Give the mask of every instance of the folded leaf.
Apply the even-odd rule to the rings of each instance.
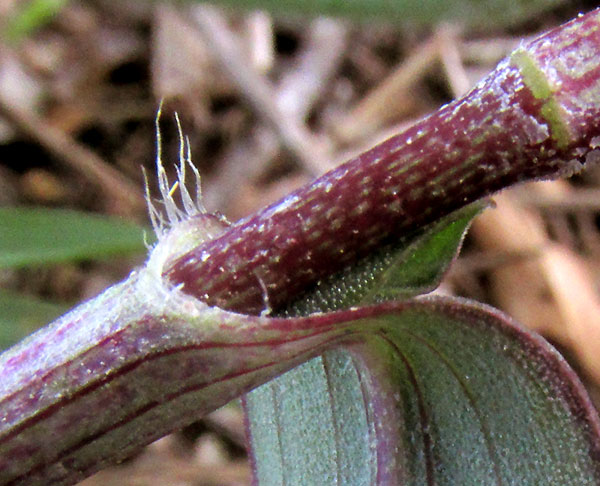
[[[160,237],[146,265],[120,284],[74,310],[0,356],[0,485],[71,484],[99,469],[131,455],[142,446],[313,357],[340,348],[348,367],[324,365],[340,374],[339,385],[354,378],[360,388],[340,388],[328,399],[334,435],[322,438],[325,444],[351,437],[339,453],[305,455],[308,474],[301,477],[297,461],[285,481],[316,477],[335,463],[339,482],[355,476],[378,484],[598,484],[600,422],[580,384],[560,356],[546,344],[493,311],[447,299],[420,299],[289,318],[249,315],[272,303],[280,309],[309,287],[389,244],[500,188],[526,179],[559,176],[598,158],[600,102],[598,76],[598,11],[552,31],[520,49],[469,95],[269,207],[229,228],[210,220],[182,188],[183,211],[174,206],[171,187],[159,166],[159,185],[168,219],[164,221],[150,208]],[[343,401],[355,403],[360,395],[367,405],[348,414],[340,412]],[[336,375],[315,371],[315,384]],[[354,421],[363,427],[357,435],[346,427]],[[179,186],[183,187],[184,169],[178,168]],[[291,441],[282,434],[283,454]],[[377,280],[384,287],[397,278]],[[356,469],[364,458],[369,468]]]
[[[251,394],[247,406],[254,423],[249,430],[257,485],[266,486],[285,484],[396,485],[434,485],[438,486],[515,484],[524,485],[600,485],[600,429],[598,419],[576,377],[563,360],[545,341],[517,327],[499,312],[449,299],[431,298],[402,305],[403,312],[377,317],[362,329],[366,332],[354,343],[345,347],[347,354],[326,352],[322,361],[313,360],[301,373],[296,370]],[[309,382],[313,393],[305,393]]]

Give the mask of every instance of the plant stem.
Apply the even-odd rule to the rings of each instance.
[[[577,171],[584,163],[599,158],[600,141],[600,14],[595,11],[549,32],[519,49],[463,98],[447,105],[407,130],[351,160],[257,214],[239,222],[218,238],[197,247],[165,269],[164,276],[174,284],[184,284],[183,291],[213,305],[246,313],[259,313],[268,306],[275,309],[284,305],[325,276],[341,270],[384,244],[392,242],[473,201],[521,181],[542,178],[554,178]]]
[[[451,104],[411,128],[226,231],[223,235],[205,242],[190,229],[190,225],[202,226],[203,214],[177,224],[159,242],[147,265],[124,282],[76,309],[0,357],[0,485],[70,484],[111,462],[122,459],[146,443],[264,382],[346,337],[346,331],[362,332],[358,320],[401,310],[403,304],[311,316],[304,319],[268,319],[229,313],[218,307],[257,314],[265,305],[282,306],[321,278],[352,263],[382,245],[406,235],[472,201],[508,185],[531,178],[554,177],[572,171],[585,161],[596,157],[600,139],[600,20],[596,11],[551,32],[518,51],[464,99]],[[197,246],[165,267],[176,251],[170,243],[187,246],[192,241]]]
[[[0,356],[0,486],[73,484],[105,466],[128,457],[145,445],[189,423],[318,353],[337,333],[334,319],[325,319],[321,330],[306,327],[294,330],[284,319],[265,325],[264,319],[229,313],[206,305],[164,285],[159,276],[146,268],[133,273],[129,279],[109,289],[96,298],[80,306]]]

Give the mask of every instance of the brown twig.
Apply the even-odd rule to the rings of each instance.
[[[414,98],[411,91],[415,84],[431,67],[434,61],[439,58],[440,48],[439,44],[440,38],[434,35],[410,54],[394,71],[369,93],[346,115],[333,126],[334,134],[344,143],[349,143],[372,133],[384,123],[398,117],[414,106]]]
[[[301,162],[304,168],[312,175],[319,175],[332,167],[328,163],[328,152],[314,136],[301,124],[281,110],[275,99],[275,90],[270,86],[268,81],[253,69],[245,60],[224,20],[218,11],[211,7],[204,6],[193,9],[195,21],[223,68],[238,87],[248,102],[259,115],[273,127],[278,134],[284,147],[293,154],[296,159]]]
[[[516,199],[521,203],[528,206],[532,206],[544,210],[556,210],[565,212],[574,211],[600,211],[600,190],[595,188],[575,188],[577,189],[566,191],[555,191],[551,192],[545,191],[517,191],[515,194]]]
[[[283,75],[277,87],[276,100],[281,110],[298,121],[305,120],[309,112],[323,92],[323,89],[337,71],[341,63],[346,48],[349,29],[340,22],[325,18],[317,18],[309,26],[303,48],[294,67]]]
[[[117,170],[109,165],[96,154],[75,141],[59,130],[47,124],[35,114],[26,112],[15,107],[0,97],[0,115],[4,118],[16,129],[23,134],[33,139],[56,157],[58,162],[83,175],[92,183],[99,186],[114,202],[111,206],[115,212],[128,215],[139,212],[145,209],[146,204],[139,187],[128,180]]]
[[[437,34],[439,41],[440,59],[450,86],[452,92],[455,98],[462,96],[471,88],[471,83],[463,65],[461,54],[459,48],[459,41],[457,29],[448,25],[444,25],[437,29]]]
[[[321,97],[326,84],[336,71],[341,61],[348,29],[338,23],[328,19],[315,19],[310,25],[296,64],[283,75],[280,82],[275,89],[275,97],[278,107],[301,125],[316,101]],[[273,131],[261,125],[257,125],[245,139],[238,142],[227,151],[219,164],[220,172],[203,191],[206,207],[210,209],[221,210],[228,207],[230,199],[235,196],[239,181],[252,181],[259,177],[272,160],[280,153],[280,138],[273,135]]]

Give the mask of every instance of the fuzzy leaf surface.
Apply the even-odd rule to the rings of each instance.
[[[386,246],[354,265],[349,266],[342,271],[318,282],[316,286],[283,311],[282,315],[306,315],[318,311],[325,312],[360,304],[403,299],[430,292],[436,288],[458,253],[467,230],[472,220],[486,205],[486,201],[479,201],[442,218],[437,222],[425,228],[417,234]]]
[[[376,472],[375,447],[360,437],[374,436],[373,424],[369,420],[369,404],[364,395],[364,386],[349,353],[343,350],[334,350],[314,359],[251,392],[245,399],[248,429],[252,439],[256,479],[261,486],[295,484],[301,479],[309,484],[373,484],[373,477]],[[318,284],[316,288],[289,308],[284,315],[307,315],[318,311],[325,312],[370,302],[411,297],[434,289],[457,254],[472,218],[485,207],[485,202],[478,202],[449,215],[413,237],[393,246],[385,248],[356,265]]]
[[[268,409],[254,410],[255,400],[246,405],[262,425],[259,434],[251,434],[257,485],[287,484],[394,485],[540,485],[600,485],[600,470],[597,416],[588,402],[578,381],[561,357],[542,339],[521,329],[497,311],[452,299],[428,298],[407,303],[401,313],[379,317],[370,332],[354,343],[345,346],[346,353],[326,353],[321,362],[312,361],[310,372],[303,372],[299,381],[293,371],[287,380],[261,390],[264,399],[271,401],[275,409],[285,408],[285,414],[272,415]],[[331,380],[331,366],[346,375],[327,394],[318,391]],[[310,375],[316,390],[311,394],[300,393]],[[308,412],[313,423],[307,427],[302,415]],[[259,440],[266,435],[271,442]]]

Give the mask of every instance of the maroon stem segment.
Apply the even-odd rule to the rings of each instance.
[[[257,214],[239,222],[218,238],[201,245],[181,257],[163,271],[172,284],[183,284],[184,291],[213,305],[241,312],[258,313],[268,305],[276,309],[322,278],[356,261],[384,243],[396,240],[475,200],[518,182],[539,178],[553,178],[575,170],[597,153],[600,137],[600,13],[594,11],[546,34],[519,49],[463,98],[447,105],[407,130],[351,160]]]

